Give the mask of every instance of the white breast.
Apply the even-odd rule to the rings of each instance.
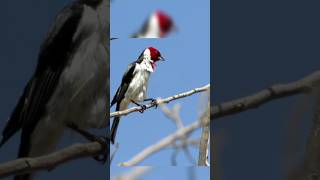
[[[153,69],[151,68],[153,67],[147,67],[147,65],[143,63],[139,64],[136,64],[135,71],[134,69],[134,74],[135,74],[131,82],[125,95],[126,99],[136,101],[140,101],[144,100],[147,96],[147,87],[150,74],[150,72],[149,68]]]

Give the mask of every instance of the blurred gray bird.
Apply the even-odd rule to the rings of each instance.
[[[44,155],[54,150],[65,129],[71,126],[81,130],[92,128],[106,128],[109,122],[107,116],[109,112],[107,105],[109,101],[108,71],[109,63],[109,0],[78,0],[63,8],[56,17],[41,48],[38,58],[38,63],[35,72],[29,82],[28,82],[18,103],[10,117],[3,131],[0,146],[7,142],[18,130],[22,129],[18,157],[32,157]],[[31,173],[15,176],[15,180],[27,180],[32,179]]]

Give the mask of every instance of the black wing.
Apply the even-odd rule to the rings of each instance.
[[[53,93],[58,83],[59,78],[68,61],[70,53],[76,45],[73,41],[73,36],[76,31],[81,18],[83,7],[81,4],[75,3],[63,9],[56,18],[54,24],[50,29],[45,41],[42,46],[40,51],[38,63],[35,73],[25,90],[25,91],[7,124],[3,133],[3,137],[6,137],[5,141],[9,138],[22,127],[21,140],[19,152],[19,157],[24,157],[28,155],[30,148],[30,137],[41,116],[44,112],[45,105],[48,101]]]
[[[117,91],[113,98],[111,103],[110,108],[116,103],[120,101],[124,98],[125,92],[126,92],[129,85],[134,75],[135,63],[137,62],[133,62],[128,66],[127,70],[124,74],[121,84],[117,90]]]
[[[113,98],[111,103],[110,108],[116,103],[121,101],[123,99],[128,87],[131,82],[132,79],[134,75],[134,71],[136,63],[141,63],[143,59],[143,52],[142,52],[137,60],[130,64],[129,65],[126,72],[124,73],[121,84],[117,90],[117,91]]]

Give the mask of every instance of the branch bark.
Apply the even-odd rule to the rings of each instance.
[[[174,100],[180,99],[185,97],[193,95],[193,94],[209,90],[210,88],[210,84],[208,84],[204,86],[199,88],[195,88],[195,89],[185,92],[172,96],[162,99],[157,99],[157,102],[155,103],[151,103],[146,105],[146,109],[148,109],[157,106],[155,105],[166,104]],[[141,110],[142,110],[142,108],[138,106],[139,107],[135,107],[127,109],[122,111],[118,111],[110,113],[110,118],[120,116],[127,115],[133,112],[137,112]]]
[[[251,109],[256,108],[263,104],[273,100],[302,93],[307,93],[311,91],[314,87],[320,84],[320,71],[316,71],[310,75],[300,80],[285,84],[277,84],[270,87],[255,94],[245,97],[237,99],[222,103],[218,105],[213,106],[211,110],[211,119],[217,119],[226,116],[235,114]]]
[[[200,121],[203,125],[202,128],[202,132],[200,140],[199,151],[198,165],[201,166],[209,166],[208,159],[208,150],[210,127],[210,103],[208,103],[208,107],[207,107],[205,112],[202,115],[200,119]]]
[[[71,160],[97,155],[104,149],[98,142],[91,142],[93,143],[79,144],[75,144],[71,146],[61,150],[48,155],[32,158],[22,158],[0,164],[0,178],[2,178],[10,175],[14,175],[28,173],[41,170],[52,170],[57,166]]]

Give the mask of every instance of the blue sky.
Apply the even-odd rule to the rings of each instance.
[[[189,0],[183,1],[183,5],[180,1],[152,1],[142,0],[129,3],[126,1],[115,0],[111,5],[111,37],[118,37],[118,40],[111,41],[110,96],[112,98],[121,81],[122,76],[128,64],[136,60],[143,49],[149,46],[155,46],[166,60],[165,62],[159,62],[155,72],[151,75],[148,92],[148,96],[153,98],[169,96],[208,84],[210,81],[210,56],[209,1],[202,1],[196,2]],[[121,145],[112,164],[116,165],[120,162],[126,161],[145,148],[166,136],[174,132],[176,128],[172,121],[164,116],[160,109],[150,109],[142,114],[138,113],[134,113],[121,119],[116,140]],[[148,15],[158,9],[163,10],[172,16],[178,28],[178,32],[171,34],[168,38],[160,39],[132,39],[126,38],[132,33],[136,31],[142,24]],[[178,103],[182,105],[181,116],[185,125],[189,124],[197,119],[201,111],[201,94],[197,94],[171,103],[167,106],[171,108],[174,104]],[[144,161],[139,165],[170,166],[170,158],[173,150],[169,148],[159,152]],[[182,152],[178,157],[178,165],[182,166],[191,165],[189,161],[185,158]],[[190,147],[190,150],[197,160],[198,149]],[[191,136],[196,138],[200,136],[200,131],[198,131]],[[202,177],[209,177],[209,168],[206,174],[205,172]],[[114,107],[109,111],[115,111]],[[111,169],[118,169],[115,166]]]

